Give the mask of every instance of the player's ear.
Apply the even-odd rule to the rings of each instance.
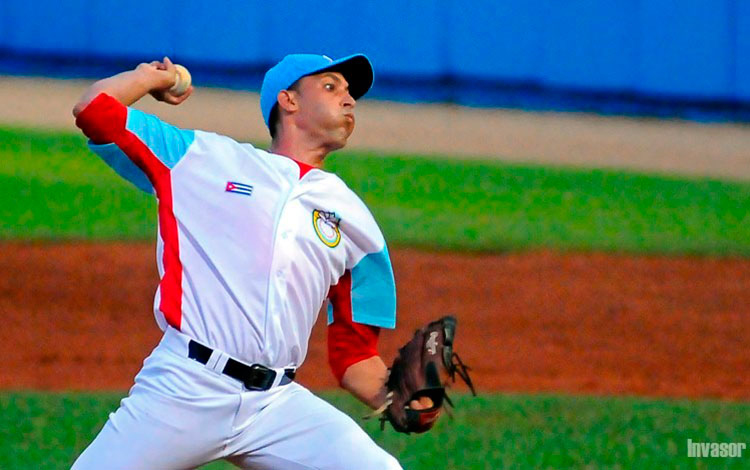
[[[277,97],[278,106],[282,109],[288,112],[293,112],[297,110],[299,106],[297,98],[297,93],[292,90],[281,90]]]

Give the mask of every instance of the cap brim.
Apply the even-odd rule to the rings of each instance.
[[[347,81],[349,85],[349,93],[355,100],[365,95],[372,85],[374,78],[374,74],[372,65],[369,59],[364,54],[356,54],[336,60],[329,65],[307,75],[313,75],[328,71],[333,71],[341,73]]]

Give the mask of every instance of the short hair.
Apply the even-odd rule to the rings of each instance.
[[[279,117],[278,100],[273,106],[270,113],[269,118],[269,129],[272,140],[276,137],[277,131],[277,127],[279,124]],[[291,91],[299,92],[300,87],[299,85],[301,78],[297,80],[292,84],[285,89]]]

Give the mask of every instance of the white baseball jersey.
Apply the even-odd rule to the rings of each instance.
[[[336,175],[213,133],[176,128],[151,115],[124,106],[109,95],[101,94],[79,115],[78,124],[93,141],[111,143],[89,146],[117,173],[144,191],[153,192],[159,200],[157,254],[160,283],[155,296],[154,311],[161,330],[170,325],[200,342],[223,351],[246,363],[258,363],[275,368],[300,366],[305,359],[311,330],[331,286],[347,274],[351,281],[350,317],[354,322],[389,328],[395,327],[395,284],[385,240],[367,207]]]

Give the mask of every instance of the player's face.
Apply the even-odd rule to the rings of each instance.
[[[325,72],[320,74],[305,77],[300,80],[298,97],[299,103],[299,109],[296,117],[298,126],[333,150],[344,147],[355,126],[354,110],[355,101],[349,93],[348,83],[340,72]]]

